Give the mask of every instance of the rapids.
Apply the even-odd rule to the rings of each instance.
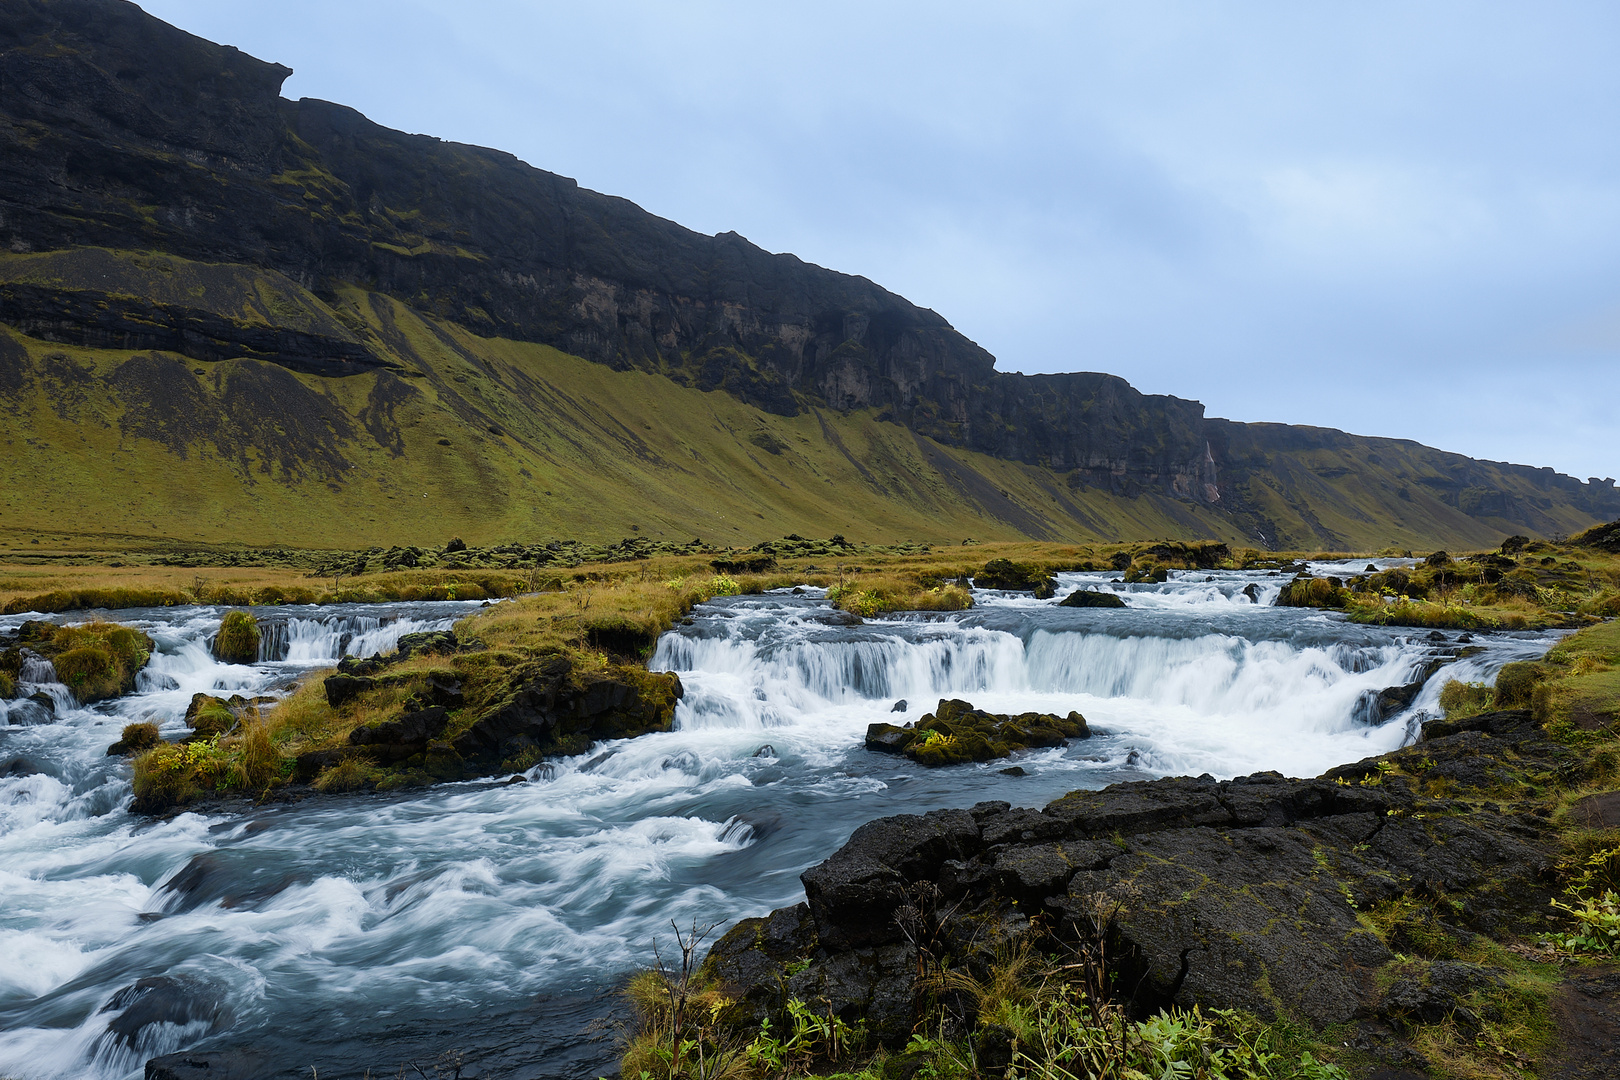
[[[1061,574],[1059,596],[1081,586],[1120,592],[1126,609],[1074,609],[983,590],[970,612],[847,622],[813,589],[713,600],[660,641],[650,667],[679,672],[686,689],[674,731],[611,744],[530,770],[529,783],[471,782],[384,796],[316,797],[239,816],[189,813],[159,823],[131,816],[128,763],[104,754],[123,723],[150,718],[176,738],[192,693],[279,694],[340,655],[388,652],[402,633],[449,626],[476,604],[426,603],[255,611],[268,627],[255,665],[218,664],[207,650],[222,611],[187,607],[108,613],[148,631],[159,647],[132,696],[84,709],[44,664],[25,671],[24,697],[0,706],[0,1076],[138,1078],[146,1058],[184,1048],[252,1048],[287,1076],[393,1075],[399,1065],[462,1051],[472,1076],[597,1076],[609,1068],[613,1045],[597,1019],[615,1014],[614,988],[678,922],[724,925],[801,899],[798,877],[872,817],[996,799],[1037,806],[1071,789],[1173,774],[1239,775],[1269,769],[1300,776],[1398,747],[1416,735],[1446,679],[1489,680],[1504,662],[1541,655],[1555,634],[1478,634],[1479,654],[1445,663],[1406,710],[1370,725],[1366,705],[1382,689],[1412,682],[1434,658],[1455,657],[1457,634],[1352,626],[1336,614],[1271,607],[1283,579],[1257,572],[1180,572],[1162,585],[1119,585],[1110,574]],[[945,695],[997,711],[1082,711],[1097,736],[1006,761],[930,771],[862,747],[869,722],[915,720]]]

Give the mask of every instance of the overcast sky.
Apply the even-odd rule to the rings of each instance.
[[[1554,467],[1583,477],[1620,475],[1620,9],[1612,3],[1011,3],[527,2],[500,0],[147,0],[145,9],[192,32],[294,68],[283,93],[340,101],[391,127],[499,148],[706,233],[734,230],[766,248],[867,277],[937,312],[997,356],[1002,371],[1112,371],[1146,391],[1200,399],[1213,416],[1324,425],[1410,439],[1480,457]]]

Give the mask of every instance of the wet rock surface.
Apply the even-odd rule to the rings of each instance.
[[[1487,968],[1443,961],[1447,946],[1541,919],[1552,891],[1556,840],[1543,817],[1490,804],[1472,807],[1427,792],[1502,784],[1508,771],[1569,766],[1570,750],[1549,741],[1524,713],[1496,713],[1462,722],[1407,749],[1301,780],[1266,772],[1219,783],[1210,777],[1165,779],[1072,793],[1037,811],[1001,803],[880,819],[859,828],[844,848],[803,875],[806,903],[741,923],[713,947],[706,963],[759,1016],[772,1015],[790,997],[825,999],[849,1021],[865,1018],[877,1037],[898,1045],[916,1018],[912,989],[920,950],[982,963],[988,944],[1032,935],[1035,916],[1055,938],[1105,937],[1118,984],[1141,1013],[1170,1005],[1247,1009],[1265,1018],[1282,1011],[1320,1025],[1364,1020],[1368,1046],[1388,1044],[1391,1067],[1410,1067],[1400,1031],[1435,1015],[1469,1015],[1461,1000],[1498,978]],[[1383,904],[1417,912],[1400,943],[1417,957],[1406,976],[1381,993],[1371,976],[1396,955],[1358,916]]]

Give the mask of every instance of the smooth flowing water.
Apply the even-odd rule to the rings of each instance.
[[[37,663],[23,675],[56,706],[11,701],[0,729],[0,1076],[136,1078],[148,1057],[185,1048],[254,1048],[283,1076],[360,1077],[461,1050],[471,1076],[596,1076],[610,1066],[613,989],[677,923],[724,924],[802,899],[798,876],[873,817],[999,799],[1034,807],[1072,789],[1173,774],[1239,775],[1270,769],[1299,776],[1398,747],[1415,735],[1446,679],[1489,680],[1504,662],[1541,655],[1554,636],[1531,633],[1477,635],[1478,654],[1447,662],[1400,714],[1369,724],[1368,702],[1382,689],[1412,682],[1434,658],[1457,656],[1457,634],[1352,626],[1336,614],[1271,607],[1283,579],[1260,572],[1181,572],[1162,585],[1120,585],[1108,574],[1062,574],[1058,596],[1082,585],[1120,593],[1126,609],[1071,609],[1014,595],[980,591],[970,612],[847,623],[814,589],[714,600],[660,642],[651,667],[679,672],[686,688],[674,731],[611,744],[531,770],[529,783],[473,782],[387,796],[317,797],[240,816],[187,814],[159,823],[131,816],[128,764],[104,753],[124,722],[152,717],[174,738],[193,692],[277,693],[343,654],[389,652],[401,633],[448,626],[476,605],[449,603],[258,611],[272,625],[255,665],[219,665],[207,651],[222,612],[198,607],[115,613],[151,633],[159,648],[133,696],[85,709]],[[1000,762],[930,771],[862,747],[869,722],[916,720],[942,697],[961,697],[996,712],[1080,710],[1097,736]]]

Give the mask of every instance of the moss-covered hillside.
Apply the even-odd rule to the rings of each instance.
[[[635,536],[733,545],[789,533],[842,533],[860,541],[998,539],[1106,540],[1152,536],[1210,537],[1253,544],[1251,513],[1164,492],[1097,487],[1082,474],[1000,459],[937,443],[874,411],[813,408],[785,417],[645,371],[621,371],[532,343],[482,337],[379,293],[350,287],[321,298],[274,271],[98,249],[0,256],[0,281],[78,297],[109,320],[102,347],[61,344],[0,327],[0,548],[100,546],[162,541],[305,547],[438,544],[457,534],[476,544],[544,535],[604,540]],[[1354,441],[1313,449],[1296,466],[1315,470],[1313,483],[1283,494],[1268,485],[1270,541],[1318,547],[1321,534],[1342,538],[1344,548],[1491,546],[1525,517],[1464,513],[1438,484],[1451,457],[1408,443],[1380,445],[1383,457]],[[1495,480],[1527,505],[1544,531],[1573,531],[1592,523],[1586,511],[1505,471]],[[120,348],[136,308],[175,321],[200,359],[164,350]]]

